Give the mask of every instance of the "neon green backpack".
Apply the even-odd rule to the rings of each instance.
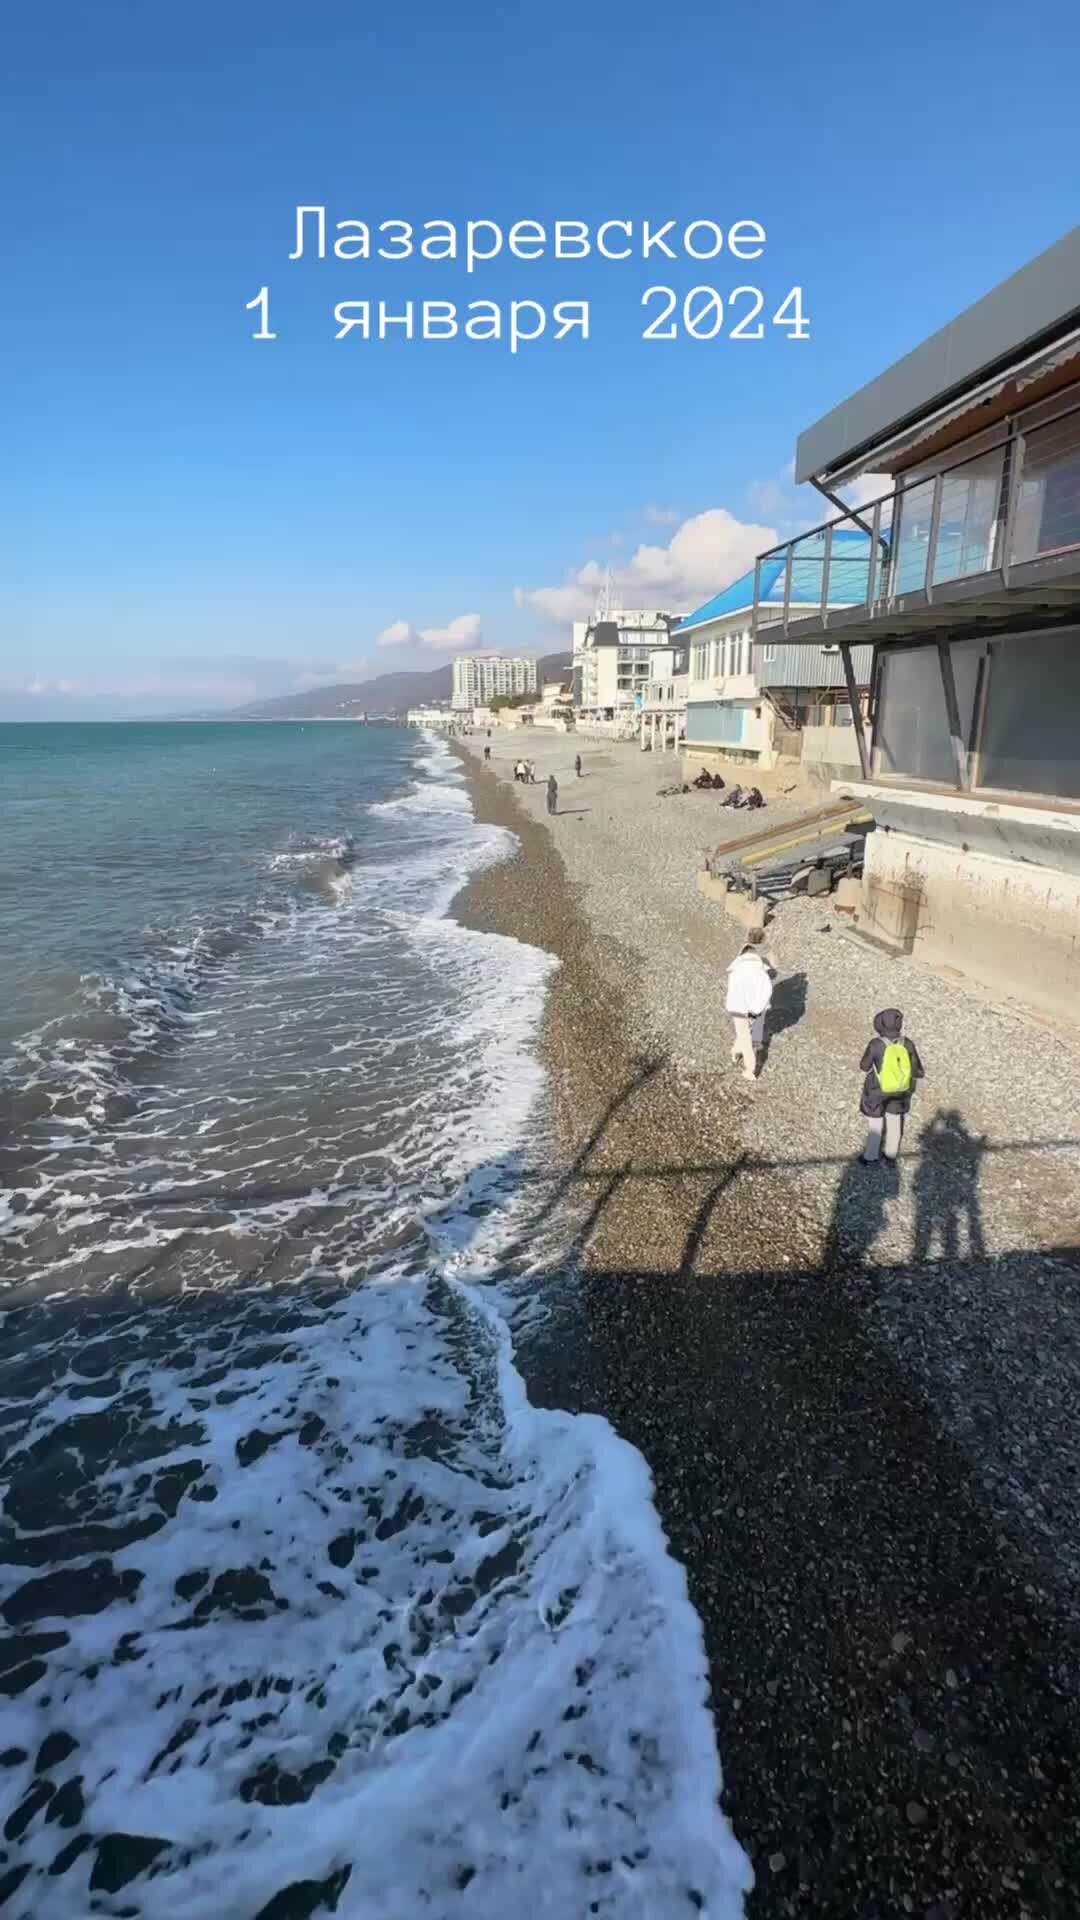
[[[902,1096],[910,1092],[912,1084],[912,1072],[911,1057],[905,1042],[888,1042],[885,1047],[882,1061],[877,1073],[880,1089],[883,1095],[890,1097]]]

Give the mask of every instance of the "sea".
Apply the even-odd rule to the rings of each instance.
[[[536,1037],[554,961],[526,944],[458,926],[449,908],[470,875],[514,850],[511,834],[475,819],[458,757],[441,740],[403,727],[307,723],[0,726],[0,1907],[6,1920],[309,1920],[508,1920],[511,1914],[736,1917],[750,1869],[723,1816],[701,1628],[662,1533],[644,1460],[601,1417],[532,1404],[514,1343],[572,1288],[547,1200],[524,1170],[546,1121]]]

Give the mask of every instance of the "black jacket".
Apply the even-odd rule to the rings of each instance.
[[[860,1107],[861,1112],[865,1117],[880,1118],[887,1113],[906,1114],[910,1107],[911,1093],[889,1097],[883,1096],[877,1076],[888,1042],[885,1038],[876,1035],[866,1047],[860,1062],[860,1070],[866,1074]],[[900,1036],[900,1043],[906,1046],[911,1059],[913,1087],[924,1075],[924,1068],[914,1042],[906,1036]]]

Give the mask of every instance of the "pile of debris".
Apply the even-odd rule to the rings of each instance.
[[[814,896],[830,893],[841,878],[861,875],[866,835],[874,826],[873,817],[847,799],[719,845],[706,859],[704,871],[713,883],[721,882],[726,889],[758,899],[774,900],[802,892]]]

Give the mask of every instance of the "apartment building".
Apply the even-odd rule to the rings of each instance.
[[[478,706],[487,706],[497,696],[537,693],[537,672],[535,659],[487,654],[469,654],[455,657],[453,661],[452,706],[457,711],[471,710]]]
[[[578,722],[625,732],[628,738],[637,731],[637,719],[650,682],[679,671],[681,650],[672,644],[672,617],[663,611],[624,609],[574,625],[573,692]]]

